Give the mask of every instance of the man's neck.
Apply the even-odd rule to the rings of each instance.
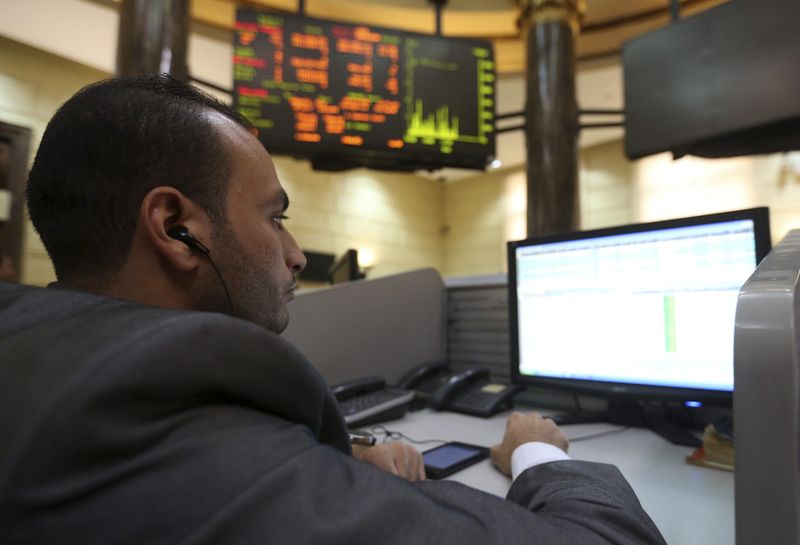
[[[147,282],[137,281],[126,279],[124,274],[119,274],[114,280],[79,279],[67,278],[58,280],[50,286],[62,289],[70,289],[83,291],[106,297],[152,306],[168,308],[187,309],[192,309],[191,302],[181,297],[173,290],[166,289],[159,281]],[[146,275],[139,278],[146,278]]]

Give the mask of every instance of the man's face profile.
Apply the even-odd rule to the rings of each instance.
[[[288,326],[289,316],[286,306],[291,299],[296,285],[295,274],[305,266],[306,260],[299,247],[283,223],[288,202],[288,198],[279,181],[270,156],[258,140],[248,131],[220,114],[212,112],[209,116],[213,126],[219,131],[233,166],[227,189],[225,212],[227,223],[214,228],[214,258],[231,292],[236,316],[256,323],[275,333],[280,333]],[[208,283],[206,289],[219,291],[220,287]]]

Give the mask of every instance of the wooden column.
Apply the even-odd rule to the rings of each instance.
[[[519,23],[526,33],[527,51],[527,95],[526,108],[527,170],[527,233],[529,237],[578,230],[580,226],[578,171],[578,109],[575,90],[575,40],[579,30],[580,20],[585,10],[585,0],[517,0],[522,10]]]
[[[188,77],[187,52],[189,21],[189,0],[123,0],[120,10],[120,19],[117,56],[117,73],[121,76],[167,73],[185,82]]]

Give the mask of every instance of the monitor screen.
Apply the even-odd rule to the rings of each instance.
[[[729,402],[733,386],[733,340],[735,311],[739,289],[770,249],[768,209],[759,208],[741,211],[551,236],[509,243],[509,277],[512,349],[512,377],[519,383],[563,388],[610,397],[664,397]]]
[[[494,117],[495,71],[491,42],[438,37],[383,28],[314,19],[303,16],[239,8],[234,35],[234,106],[259,130],[259,138],[270,151],[310,159],[315,167],[334,169],[358,166],[407,170],[448,166],[484,169],[494,155]]]

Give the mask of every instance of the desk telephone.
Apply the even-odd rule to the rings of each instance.
[[[441,362],[430,364],[424,364],[412,370],[397,382],[397,387],[415,391],[415,400],[423,406],[427,405],[436,410],[446,410],[484,417],[487,417],[513,406],[512,396],[519,391],[518,387],[491,380],[489,370],[485,368],[478,368],[456,371],[451,371],[446,363]]]
[[[422,408],[428,406],[436,410],[447,410],[485,417],[489,416],[512,406],[512,396],[520,389],[515,386],[492,381],[489,370],[484,368],[452,371],[445,362],[417,366],[399,380],[394,388],[387,388],[384,380],[378,377],[357,380],[336,386],[332,390],[339,403],[348,426],[355,427],[399,418],[410,408]]]

